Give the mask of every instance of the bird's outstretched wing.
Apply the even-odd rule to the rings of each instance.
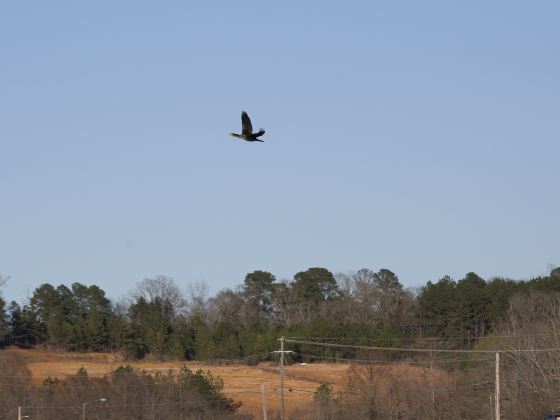
[[[247,135],[251,135],[252,133],[252,126],[251,121],[248,115],[244,110],[241,115],[242,123],[242,134]]]

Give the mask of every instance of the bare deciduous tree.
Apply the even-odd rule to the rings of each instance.
[[[200,316],[201,318],[205,318],[207,313],[208,295],[208,287],[207,283],[203,280],[195,280],[187,284],[186,292],[187,296],[187,309],[188,313],[192,316]]]
[[[11,277],[6,275],[0,274],[0,287],[2,287],[7,283],[10,278]]]
[[[506,414],[511,418],[522,419],[541,418],[560,405],[560,351],[556,350],[560,348],[560,293],[547,293],[531,291],[527,294],[518,294],[511,299],[507,318],[498,329],[497,335],[502,336],[493,343],[496,347],[511,349],[502,356],[503,385],[502,390],[503,400],[502,405]]]
[[[226,289],[217,293],[215,297],[211,298],[208,302],[209,309],[209,313],[208,317],[211,325],[214,325],[219,322],[243,322],[244,320],[242,316],[243,312],[244,301],[241,293],[230,289]]]
[[[135,299],[142,297],[148,302],[151,302],[156,299],[159,299],[163,302],[171,304],[175,313],[181,313],[185,311],[187,302],[182,292],[172,278],[160,275],[150,278],[145,278],[137,284],[136,290],[132,294]]]

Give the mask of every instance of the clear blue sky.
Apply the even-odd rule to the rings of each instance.
[[[497,275],[521,278],[547,273],[551,264],[560,264],[560,117],[560,1],[407,1],[321,1],[254,1],[162,2],[132,1],[48,1],[4,2],[0,15],[0,272],[13,277],[3,292],[6,298],[20,300],[42,282],[99,284],[114,299],[131,289],[139,279],[159,274],[172,276],[180,286],[204,278],[212,290],[239,285],[247,272],[262,268],[283,279],[314,265],[340,272],[367,267],[392,269],[406,286],[419,285],[447,274],[457,278],[472,270],[486,278]],[[265,143],[250,144],[225,135],[240,130],[240,111],[248,111],[256,128],[266,128]]]

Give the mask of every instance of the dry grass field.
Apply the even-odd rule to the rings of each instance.
[[[196,362],[166,361],[125,361],[116,354],[84,353],[63,353],[34,350],[11,349],[6,351],[14,352],[25,361],[27,369],[31,372],[33,383],[40,384],[49,376],[60,380],[73,375],[83,366],[90,376],[103,376],[123,364],[129,364],[133,367],[151,372],[173,370],[186,366],[192,370],[203,369],[221,377],[224,382],[224,391],[227,396],[243,403],[239,410],[243,413],[253,414],[256,418],[261,418],[261,384],[265,384],[266,394],[266,402],[269,412],[278,411],[280,402],[280,385],[278,364],[262,363],[256,366],[238,365],[215,365]],[[286,367],[285,391],[286,409],[288,413],[296,409],[301,409],[313,401],[313,393],[323,381],[332,384],[334,391],[339,391],[346,387],[348,364],[328,364],[314,363],[305,365],[296,364]],[[404,375],[420,377],[422,373],[421,368],[405,365],[394,366],[390,369],[396,369]]]
[[[33,383],[40,384],[48,377],[56,377],[61,380],[76,373],[83,366],[90,376],[103,376],[123,364],[129,364],[136,369],[141,369],[151,372],[173,370],[186,366],[192,370],[203,369],[221,377],[224,381],[224,391],[227,396],[243,403],[240,412],[252,414],[258,418],[261,414],[261,384],[265,384],[267,408],[271,411],[279,409],[280,397],[279,387],[280,383],[278,365],[270,363],[262,363],[257,366],[237,365],[215,365],[196,362],[170,361],[165,362],[153,361],[124,361],[117,355],[94,353],[63,353],[34,350],[11,349],[7,351],[17,353],[26,363],[26,367],[31,373]],[[315,389],[323,382],[329,382],[337,389],[341,389],[345,384],[347,365],[337,364],[309,364],[305,366],[295,365],[286,367],[285,391],[286,407],[288,411],[309,404],[312,400]]]

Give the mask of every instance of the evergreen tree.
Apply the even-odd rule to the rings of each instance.
[[[6,314],[5,302],[1,296],[0,297],[0,344],[2,344],[6,342],[9,334],[9,325],[7,313]]]
[[[336,280],[331,272],[324,268],[310,268],[306,271],[297,273],[294,277],[293,287],[298,293],[301,298],[319,303],[338,296],[339,290]]]
[[[457,320],[457,311],[459,300],[457,293],[457,284],[449,276],[445,276],[436,283],[428,282],[421,290],[417,298],[418,307],[417,314],[423,335],[442,337],[446,337],[455,336]]]
[[[456,334],[462,337],[470,337],[484,335],[489,325],[488,313],[486,311],[488,304],[484,290],[486,286],[486,282],[475,273],[470,272],[461,280],[457,284],[457,294],[458,300],[457,313],[459,330]]]
[[[13,300],[8,307],[8,320],[10,339],[12,343],[16,341],[25,335],[25,330],[24,325],[23,314],[20,306]]]
[[[243,286],[243,293],[248,305],[257,317],[263,317],[270,313],[272,309],[272,297],[274,290],[276,278],[271,273],[263,271],[255,271],[246,275]]]
[[[160,298],[156,297],[153,301],[147,302],[144,297],[140,297],[129,309],[129,314],[131,325],[131,330],[133,341],[138,352],[137,344],[142,342],[144,350],[139,353],[147,352],[162,358],[168,349],[168,340],[172,330],[171,326],[172,308],[169,302],[162,302]]]

